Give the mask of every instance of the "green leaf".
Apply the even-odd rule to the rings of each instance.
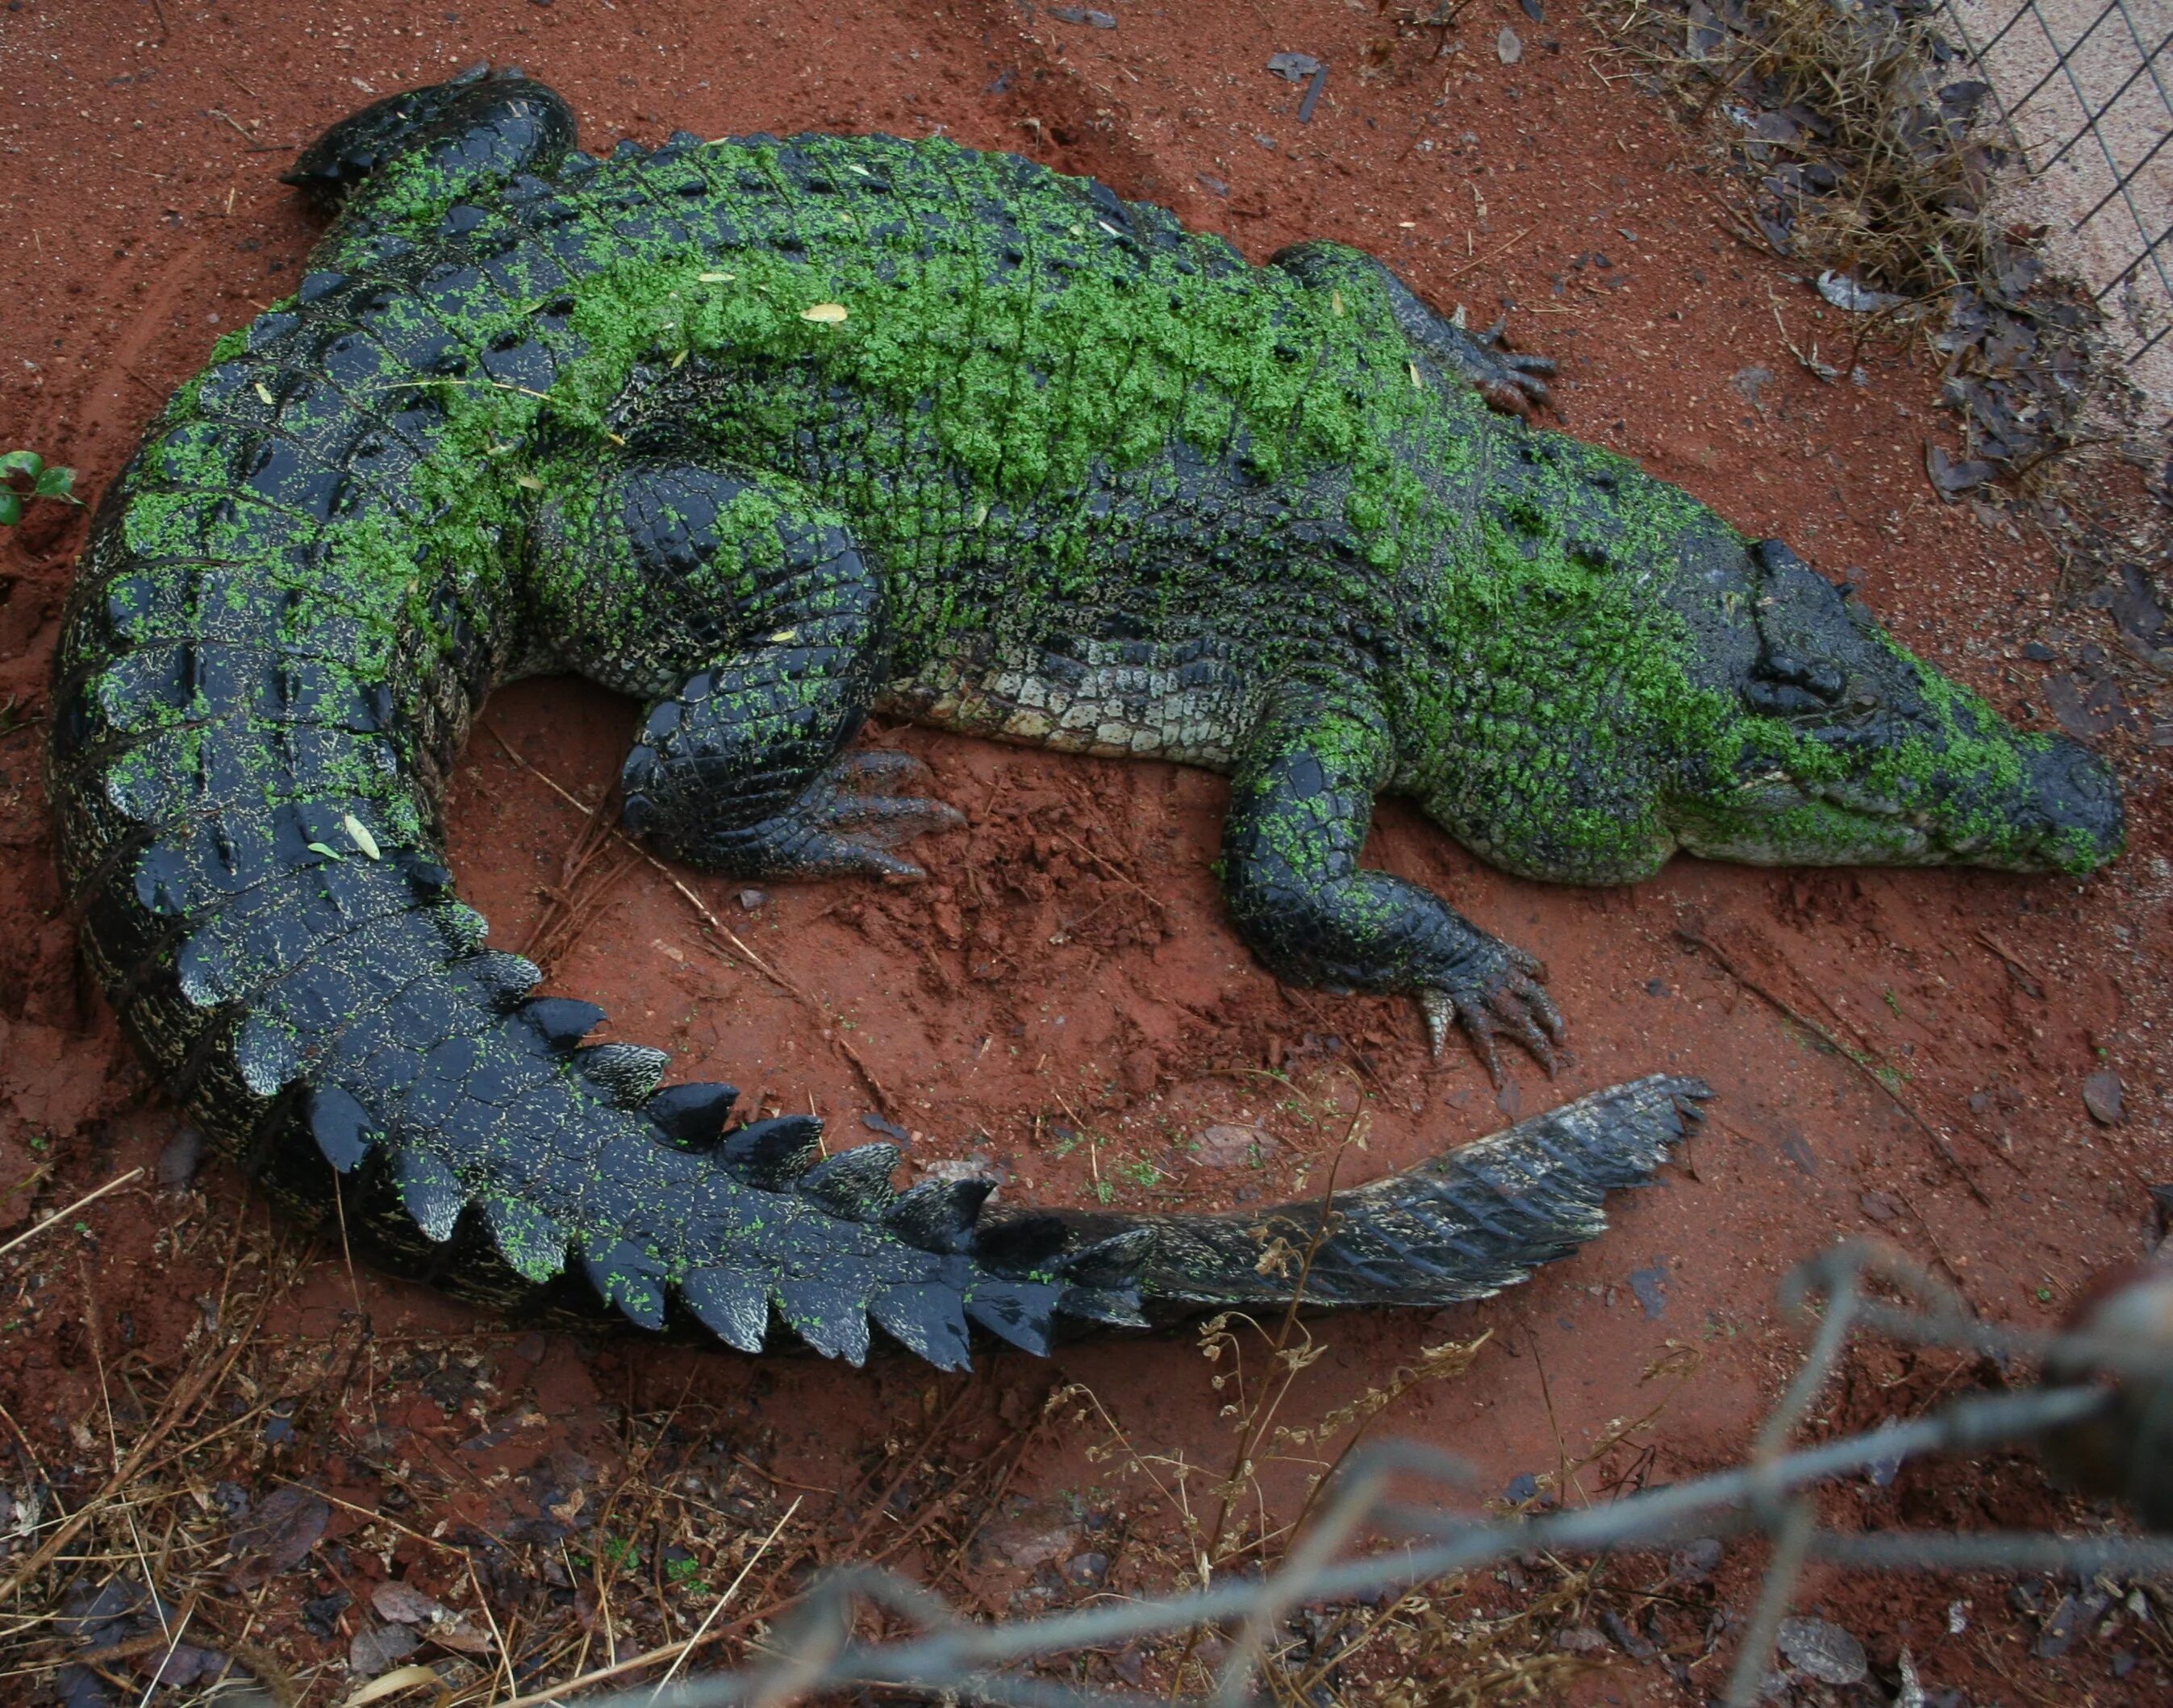
[[[44,466],[42,458],[36,453],[24,450],[0,454],[0,477],[19,474],[35,477]]]
[[[37,496],[74,502],[73,488],[74,471],[70,466],[47,466],[35,475],[34,492]]]
[[[20,498],[12,492],[0,490],[0,525],[13,525],[19,520],[22,508]]]
[[[335,861],[340,861],[344,858],[338,851],[321,842],[312,841],[305,845],[310,851]]]

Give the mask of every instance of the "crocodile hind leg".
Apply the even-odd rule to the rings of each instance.
[[[621,774],[627,823],[677,859],[748,878],[861,875],[918,878],[922,869],[888,850],[905,839],[962,822],[954,808],[901,792],[925,774],[909,755],[846,752],[883,676],[887,651],[881,582],[843,522],[790,482],[698,461],[637,457],[606,471],[591,494],[546,512],[537,574],[550,639],[576,668],[611,687],[667,692],[652,701]]]
[[[1377,279],[1386,290],[1396,322],[1412,343],[1437,366],[1476,388],[1495,407],[1524,415],[1552,401],[1545,376],[1554,373],[1556,364],[1546,357],[1508,350],[1502,342],[1507,319],[1477,334],[1431,307],[1395,273],[1374,257],[1344,245],[1317,240],[1288,246],[1273,255],[1270,263],[1315,288],[1332,288],[1353,277]]]
[[[523,172],[547,173],[567,154],[575,137],[575,122],[567,103],[552,89],[512,68],[495,72],[481,64],[445,83],[407,91],[376,102],[334,125],[303,152],[282,180],[299,187],[326,212],[377,195],[390,179],[412,182],[419,174],[433,178],[432,188],[459,199]]]
[[[1225,892],[1238,932],[1271,971],[1289,982],[1383,993],[1408,992],[1420,999],[1437,1053],[1452,1017],[1463,1027],[1498,1083],[1497,1036],[1520,1041],[1552,1073],[1562,1021],[1539,980],[1539,962],[1474,926],[1429,891],[1359,865],[1375,793],[1391,769],[1391,745],[1381,709],[1362,689],[1295,684],[1276,696],[1238,761],[1223,841]]]

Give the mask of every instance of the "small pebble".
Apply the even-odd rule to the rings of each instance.
[[[2109,1069],[2100,1069],[2089,1075],[2083,1082],[2082,1100],[2089,1116],[2101,1125],[2110,1126],[2120,1123],[2124,1118],[2123,1086],[2119,1074]]]

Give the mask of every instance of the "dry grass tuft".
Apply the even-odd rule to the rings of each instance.
[[[1838,7],[1825,0],[1724,0],[1717,10],[1698,0],[1680,8],[1658,0],[1627,0],[1601,8],[1601,21],[1620,47],[1658,78],[1692,120],[1719,115],[1739,131],[1734,151],[1755,180],[1738,234],[1781,255],[1851,275],[1859,284],[1922,305],[1957,285],[1974,286],[1992,270],[1995,233],[1985,214],[1992,174],[2005,159],[1973,123],[1986,92],[1959,64],[1942,64],[1943,46],[1928,20],[1889,6]]]

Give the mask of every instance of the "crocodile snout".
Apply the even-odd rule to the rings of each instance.
[[[2075,741],[2057,738],[2048,747],[2029,753],[2025,792],[2017,816],[2033,832],[2025,843],[2038,869],[2057,868],[2080,874],[2105,865],[2119,854],[2124,843],[2125,816],[2119,785],[2109,765]]]

